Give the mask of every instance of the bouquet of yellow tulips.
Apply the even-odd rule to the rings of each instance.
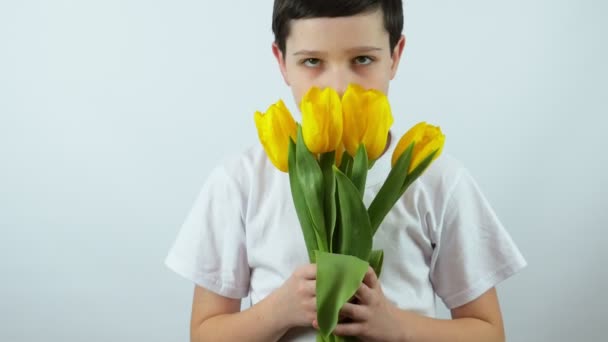
[[[441,154],[445,138],[439,128],[422,122],[416,125],[403,135],[393,153],[391,170],[376,196],[367,209],[363,202],[367,173],[385,149],[389,130],[394,122],[387,97],[381,92],[351,84],[341,98],[332,88],[310,88],[301,101],[302,124],[297,123],[281,100],[270,106],[265,113],[256,112],[254,116],[259,138],[271,162],[280,170],[288,173],[293,201],[311,262],[317,264],[317,319],[319,326],[318,341],[343,341],[347,340],[330,334],[338,323],[339,310],[357,291],[369,266],[380,276],[383,260],[383,250],[372,250],[373,237],[384,218],[413,181]]]

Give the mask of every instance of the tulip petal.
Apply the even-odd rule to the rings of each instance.
[[[404,134],[400,139],[393,153],[392,158],[392,164],[394,168],[394,166],[401,155],[410,145],[413,141],[416,143],[421,140],[424,135],[424,131],[427,125],[426,122],[420,122],[413,127]],[[414,154],[417,152],[416,148],[420,146],[414,146]]]
[[[366,130],[368,123],[369,113],[366,113],[364,109],[363,98],[365,91],[363,88],[355,84],[349,84],[349,85],[342,98],[344,123],[343,142],[346,149],[351,156],[355,156],[356,152]]]
[[[393,123],[393,118],[390,110],[390,106],[386,95],[379,91],[374,89],[366,90],[360,86],[351,83],[347,89],[342,99],[344,116],[344,125],[343,142],[347,150],[351,156],[355,155],[360,144],[364,144],[368,153],[368,159],[371,163],[378,158],[385,151],[388,132]]]
[[[280,99],[278,102],[270,106],[264,114],[257,111],[254,114],[254,119],[258,133],[258,136],[270,160],[276,168],[284,172],[288,172],[288,143],[290,139],[295,140],[296,132],[296,128],[295,121],[286,107]]]
[[[425,125],[421,135],[416,141],[416,145],[414,149],[414,156],[408,170],[408,173],[415,169],[426,157],[435,151],[440,152],[435,154],[434,161],[440,154],[444,145],[445,137],[441,132],[440,128],[432,125]]]
[[[302,125],[304,140],[308,149],[314,154],[326,153],[336,150],[342,141],[343,122],[342,113],[342,107],[340,98],[336,91],[330,88],[326,88],[322,90],[316,87],[312,87],[304,96],[301,102],[300,106],[302,114]]]

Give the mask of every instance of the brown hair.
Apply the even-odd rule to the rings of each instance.
[[[342,17],[355,15],[370,12],[381,9],[384,16],[384,26],[389,35],[389,40],[392,53],[401,36],[403,28],[403,6],[401,0],[275,0],[274,4],[272,20],[272,28],[275,38],[275,42],[285,56],[286,45],[286,41],[290,31],[290,21],[294,19],[316,18],[323,17]]]

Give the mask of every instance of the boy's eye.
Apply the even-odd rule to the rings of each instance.
[[[373,59],[371,57],[367,56],[358,56],[353,60],[355,64],[360,65],[367,65],[372,63],[373,61]]]
[[[308,67],[316,67],[320,64],[320,60],[316,58],[307,58],[301,62],[302,64]]]

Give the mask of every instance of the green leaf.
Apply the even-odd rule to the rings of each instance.
[[[370,255],[369,263],[374,270],[379,279],[382,269],[384,255],[383,250],[373,250]]]
[[[316,159],[309,151],[304,143],[301,126],[298,123],[296,158],[296,177],[301,187],[303,196],[306,202],[317,239],[318,248],[322,251],[328,251],[329,247],[325,222],[323,207],[324,200],[323,191],[324,180],[322,171]]]
[[[316,338],[316,342],[334,342],[335,340],[334,335],[330,335],[326,337],[319,331],[318,330]]]
[[[354,164],[354,160],[352,160],[349,164],[347,168],[345,173],[344,174],[350,179],[352,179],[352,173]]]
[[[392,208],[401,195],[403,186],[405,184],[407,177],[407,173],[412,155],[414,144],[412,143],[398,159],[378,193],[368,208],[372,231],[372,237],[385,217]]]
[[[333,173],[333,167],[335,163],[335,152],[321,154],[320,161],[321,169],[323,174],[324,188],[324,203],[325,225],[327,233],[327,240],[329,244],[327,252],[332,250],[332,241],[336,220],[336,190],[335,177]]]
[[[316,293],[317,295],[317,320],[319,324],[320,333],[327,338],[336,327],[338,322],[339,312],[343,306],[350,298],[354,296],[362,281],[369,266],[367,262],[353,256],[329,253],[318,251],[320,252],[316,252],[317,268]]]
[[[340,171],[341,171],[350,179],[351,179],[354,160],[352,156],[346,151],[344,151],[343,154],[341,163],[340,167]]]
[[[362,199],[363,198],[368,170],[368,161],[366,149],[364,145],[360,144],[354,159],[352,170],[352,177],[350,177],[352,181],[355,186],[359,191]]]
[[[410,185],[428,168],[433,161],[433,159],[438,150],[435,150],[430,154],[409,174],[408,175],[402,187],[402,193],[406,191],[409,186]]]
[[[292,197],[297,215],[299,220],[307,249],[309,257],[311,263],[314,263],[315,257],[314,251],[319,249],[317,239],[317,235],[313,226],[309,211],[304,197],[303,192],[297,177],[296,146],[294,142],[290,138],[289,142],[288,161],[289,175]]]
[[[336,209],[336,219],[334,229],[332,233],[332,240],[330,244],[331,248],[329,252],[338,253],[339,246],[341,246],[342,236],[341,238],[342,231],[340,210],[340,206],[338,192],[335,190],[334,201]]]
[[[338,168],[334,167],[334,174],[336,175],[339,209],[340,229],[335,232],[339,235],[340,245],[334,246],[336,251],[341,254],[345,254],[355,256],[363,260],[368,260],[372,246],[372,240],[371,225],[367,211],[359,193],[355,186]]]
[[[342,157],[341,161],[340,170],[345,174],[347,174],[349,168],[352,169],[353,158],[350,155],[347,151],[344,151]]]
[[[369,161],[368,170],[371,170],[375,164],[377,160],[371,160],[373,161]]]

